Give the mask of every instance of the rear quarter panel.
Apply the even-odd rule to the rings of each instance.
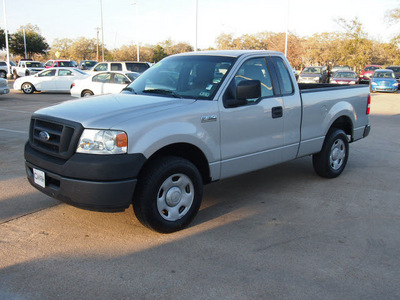
[[[362,137],[362,133],[365,125],[369,124],[369,118],[366,114],[367,104],[369,94],[369,90],[368,86],[348,86],[342,87],[327,88],[304,90],[301,92],[303,104],[303,113],[301,133],[302,139],[298,156],[303,156],[319,152],[321,150],[325,136],[332,125],[339,117],[346,116],[351,120],[353,127],[352,138],[356,140]]]

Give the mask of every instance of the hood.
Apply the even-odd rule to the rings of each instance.
[[[43,115],[72,121],[80,123],[86,128],[112,129],[116,125],[131,119],[136,119],[148,116],[149,114],[172,109],[196,102],[192,99],[180,99],[154,96],[126,94],[112,94],[101,96],[95,96],[76,100],[72,100],[56,105],[41,109],[35,112],[35,115]]]
[[[372,78],[372,82],[377,82],[375,83],[384,82],[393,83],[397,82],[395,78]]]

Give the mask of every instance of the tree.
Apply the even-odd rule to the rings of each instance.
[[[6,46],[5,39],[6,39],[5,35],[5,31],[2,29],[0,29],[0,49],[4,49]]]
[[[31,57],[35,54],[45,54],[49,50],[49,46],[46,41],[46,40],[40,33],[39,28],[35,25],[27,24],[25,28],[26,48],[28,56]],[[9,44],[10,52],[16,55],[24,56],[25,52],[24,41],[23,28],[25,27],[20,27],[18,31],[11,35]]]
[[[96,59],[97,51],[96,46],[97,48],[96,39],[88,39],[84,37],[80,37],[80,38],[74,41],[71,46],[69,50],[70,52],[71,58],[78,61],[83,60],[92,60]]]
[[[56,53],[60,53],[58,58],[63,59],[67,59],[71,57],[70,49],[73,42],[71,39],[65,38],[63,39],[55,39],[49,53],[50,58],[57,58]]]
[[[157,62],[168,56],[163,47],[157,44],[154,50],[152,62]]]
[[[370,63],[374,63],[372,60],[373,56],[372,47],[372,41],[368,39],[367,33],[363,31],[363,26],[361,22],[356,18],[350,21],[340,18],[337,23],[342,26],[346,31],[344,35],[345,40],[342,45],[341,50],[341,55],[346,58],[347,63],[351,66],[359,70],[366,64]]]

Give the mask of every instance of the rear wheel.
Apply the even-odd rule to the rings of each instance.
[[[22,86],[22,91],[26,94],[32,94],[34,91],[35,90],[33,85],[31,83],[27,82],[28,83],[24,83]]]
[[[343,171],[347,163],[348,158],[349,154],[349,145],[347,136],[343,130],[332,128],[328,133],[324,142],[322,149],[319,153],[313,155],[313,166],[316,173],[322,177],[330,178],[334,178],[340,175]]]
[[[0,78],[6,78],[7,76],[6,72],[2,71],[0,71]]]
[[[135,214],[140,222],[149,228],[161,233],[169,233],[177,231],[186,227],[193,219],[197,213],[200,207],[202,198],[202,179],[198,170],[190,161],[177,157],[165,157],[156,160],[150,163],[139,177],[138,183],[133,202],[133,207]]]
[[[82,97],[88,97],[94,95],[94,93],[93,92],[89,90],[86,90],[82,92]]]

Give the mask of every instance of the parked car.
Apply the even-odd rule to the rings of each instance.
[[[85,97],[94,95],[98,95],[114,93],[118,93],[130,83],[141,75],[139,73],[131,72],[126,73],[122,72],[101,72],[99,73],[95,73],[88,77],[84,79],[79,80],[75,80],[70,91],[71,95],[75,97]]]
[[[0,61],[0,78],[7,78],[8,72],[9,72],[9,68],[6,61]]]
[[[67,67],[76,68],[77,66],[76,62],[69,60],[49,60],[45,63],[45,67],[47,68],[60,67]]]
[[[14,79],[15,79],[22,76],[26,76],[33,75],[43,70],[44,68],[43,64],[41,62],[37,61],[33,61],[30,59],[23,59],[18,62],[17,66],[13,67],[12,68],[12,72]]]
[[[74,68],[49,68],[51,69],[46,69],[34,75],[20,78],[16,79],[14,83],[14,90],[22,90],[26,94],[30,94],[36,91],[38,92],[43,91],[48,91],[69,92],[71,88],[72,84],[76,79],[83,78],[90,75],[78,69]]]
[[[11,91],[10,90],[8,86],[7,80],[3,78],[0,78],[0,95],[7,94]]]
[[[84,60],[80,62],[79,67],[82,70],[89,70],[93,69],[93,68],[98,62],[94,60]]]
[[[151,64],[147,62],[133,62],[127,61],[125,62],[100,62],[93,67],[92,71],[96,72],[103,71],[113,71],[132,72],[142,73],[145,71],[149,68],[150,68]]]
[[[361,71],[359,79],[359,83],[369,83],[369,82],[375,71],[375,70],[379,69],[383,69],[381,65],[366,65],[362,71]]]
[[[399,81],[400,81],[400,66],[389,66],[385,68],[391,70],[394,72],[396,80]]]
[[[336,71],[332,76],[330,80],[330,83],[335,84],[355,84],[358,82],[358,78],[357,74],[353,71]]]
[[[370,91],[373,92],[395,92],[398,90],[398,86],[399,84],[396,79],[393,70],[383,69],[379,69],[374,71],[374,73],[370,81]]]
[[[338,71],[352,71],[351,67],[347,66],[335,66],[329,71],[333,74]]]
[[[312,66],[308,67],[305,67],[299,76],[298,82],[301,83],[327,83],[328,81],[328,72],[326,67],[324,66]]]

